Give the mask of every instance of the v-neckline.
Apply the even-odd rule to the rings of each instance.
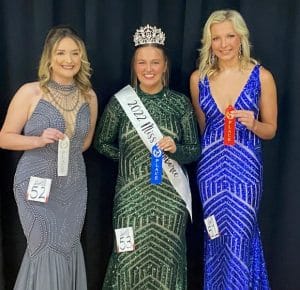
[[[42,97],[38,100],[38,101],[31,115],[27,121],[26,123],[31,120],[33,115],[36,111],[39,105],[43,102],[47,103],[49,105],[58,113],[60,118],[62,119],[64,127],[64,132],[66,129],[66,121],[63,115],[58,109],[57,107],[56,107],[50,102]],[[78,114],[83,108],[84,107],[88,105],[88,103],[87,102],[83,102],[80,106],[76,114],[74,130],[72,136],[68,138],[70,138],[70,141],[74,137],[77,131],[77,127],[78,117],[77,119]]]
[[[243,85],[241,90],[239,94],[235,99],[232,105],[235,108],[237,104],[243,93],[243,92],[248,85],[257,66],[258,65],[255,65],[249,75],[247,80],[244,85]],[[217,103],[213,95],[212,94],[211,89],[210,82],[207,76],[206,78],[207,80],[209,93],[219,113],[225,116],[225,112],[223,112],[220,108],[220,107]]]

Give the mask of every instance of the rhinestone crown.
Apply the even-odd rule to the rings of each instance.
[[[165,39],[165,33],[161,31],[161,29],[155,27],[157,26],[150,26],[148,23],[146,26],[142,27],[142,26],[138,29],[136,31],[133,37],[135,47],[140,45],[153,43],[155,44],[164,45]]]

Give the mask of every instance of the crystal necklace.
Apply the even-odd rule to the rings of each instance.
[[[75,110],[79,103],[80,95],[80,91],[76,85],[75,83],[68,85],[63,85],[56,82],[52,80],[50,80],[47,85],[49,90],[49,96],[58,107],[62,110],[66,112],[70,112],[74,110]]]
[[[50,92],[45,95],[45,99],[49,101],[52,105],[56,107],[63,117],[65,122],[65,134],[70,137],[74,134],[76,123],[76,117],[81,105],[84,103],[84,99],[82,97],[80,90],[75,83],[68,85],[62,85],[52,80],[47,83],[47,86]]]

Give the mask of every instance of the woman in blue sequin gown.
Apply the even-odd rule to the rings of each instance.
[[[249,40],[249,32],[243,19],[238,12],[231,10],[221,10],[211,14],[204,28],[200,56],[199,69],[191,75],[190,84],[193,103],[197,114],[202,136],[201,142],[202,152],[197,171],[197,180],[204,213],[204,219],[214,216],[219,230],[219,237],[211,238],[205,229],[205,252],[204,289],[211,290],[223,290],[270,289],[258,226],[257,215],[262,193],[262,162],[261,139],[270,139],[275,135],[277,124],[277,101],[275,84],[271,73],[261,66],[255,60],[250,57]],[[225,110],[230,105],[234,107],[231,116],[235,121],[235,136],[233,145],[224,145],[224,130]]]

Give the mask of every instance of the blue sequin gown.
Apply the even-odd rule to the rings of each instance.
[[[199,84],[200,93],[199,100],[203,111],[206,117],[206,127],[201,141],[202,153],[197,170],[197,179],[205,218],[214,215],[220,232],[220,237],[211,240],[205,230],[205,262],[204,289],[211,290],[223,290],[270,289],[263,254],[258,226],[257,215],[262,192],[262,161],[261,142],[259,138],[240,123],[236,122],[235,146],[227,146],[223,144],[224,124],[224,114],[220,112],[211,94],[208,79],[204,78]],[[233,105],[237,109],[252,110],[257,118],[259,111],[258,105],[261,91],[259,75],[259,65],[253,69],[245,86]]]

